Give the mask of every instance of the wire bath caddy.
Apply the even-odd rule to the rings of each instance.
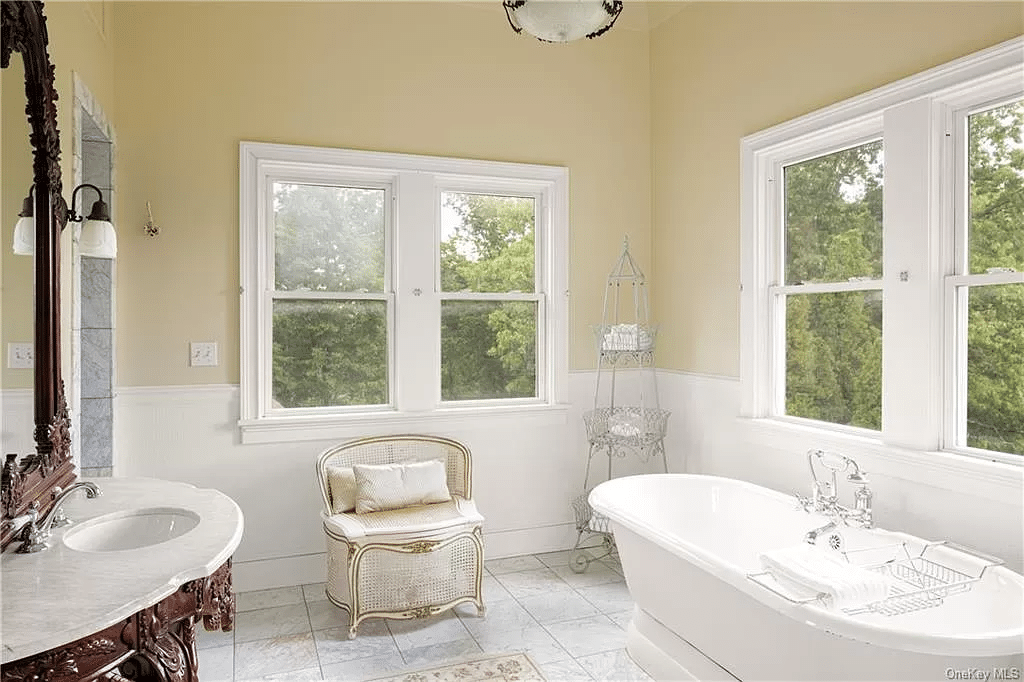
[[[891,578],[890,593],[885,599],[849,608],[843,608],[842,612],[848,615],[876,613],[886,616],[896,616],[939,606],[950,596],[966,592],[982,579],[988,569],[1005,564],[1003,560],[950,541],[939,541],[925,544],[917,555],[912,555],[906,543],[838,552],[850,563]],[[746,574],[748,579],[794,604],[810,604],[815,602],[828,606],[832,598],[826,593],[795,595],[779,589],[780,584],[769,570]],[[948,565],[933,558],[937,548],[949,548],[981,562],[976,575]],[[860,564],[854,555],[867,556],[869,552],[872,556]],[[879,561],[876,557],[885,552],[889,553],[889,559]]]

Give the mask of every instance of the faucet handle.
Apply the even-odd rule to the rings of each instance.
[[[38,501],[33,501],[30,505],[28,509],[24,514],[4,520],[3,524],[11,529],[14,534],[20,533],[28,526],[34,526],[39,517],[39,505]]]
[[[52,519],[50,523],[50,528],[61,527],[71,524],[71,520],[66,515],[61,504],[57,503],[54,510]],[[54,500],[58,500],[64,491],[60,486],[55,486],[51,492],[52,498]]]
[[[49,533],[44,533],[38,524],[39,516],[39,506],[38,501],[33,501],[28,511],[24,514],[8,521],[14,526],[15,533],[21,533],[22,544],[17,548],[16,553],[34,553],[46,548],[46,542]]]
[[[50,524],[50,528],[56,528],[66,526],[72,523],[72,520],[66,515],[62,506],[57,509]]]

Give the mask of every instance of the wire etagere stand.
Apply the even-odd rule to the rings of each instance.
[[[628,237],[624,241],[621,255],[608,276],[604,299],[602,323],[593,327],[598,357],[597,380],[593,409],[584,414],[589,449],[582,495],[573,501],[578,541],[570,554],[569,567],[578,574],[584,572],[592,561],[615,555],[616,550],[608,520],[590,507],[588,499],[593,458],[603,452],[607,459],[607,481],[613,477],[612,459],[635,455],[644,463],[660,456],[663,469],[667,472],[664,440],[669,412],[660,408],[656,374],[653,363],[657,326],[650,323],[645,276],[630,255]],[[637,400],[624,403],[618,400],[623,388],[619,375],[624,370],[636,370],[636,387],[632,392]]]

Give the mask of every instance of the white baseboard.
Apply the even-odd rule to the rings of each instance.
[[[486,560],[565,550],[574,546],[576,532],[574,524],[563,524],[503,531],[487,531],[485,524],[484,537],[485,556]]]
[[[232,569],[233,588],[235,592],[244,592],[325,582],[326,552],[322,553],[248,561],[234,562]]]

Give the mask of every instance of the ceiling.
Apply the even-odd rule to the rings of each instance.
[[[624,7],[622,13],[616,22],[616,26],[630,30],[649,31],[656,27],[678,12],[689,3],[676,0],[624,0]]]

